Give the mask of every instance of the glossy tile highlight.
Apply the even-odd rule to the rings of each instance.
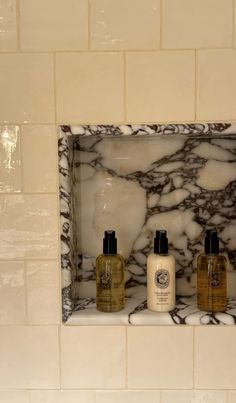
[[[58,328],[54,326],[41,327],[37,326],[9,326],[7,327],[1,327],[0,338],[0,354],[1,358],[0,365],[0,388],[33,389],[42,388],[55,389],[59,388],[59,357],[58,334]]]
[[[88,47],[88,4],[87,0],[70,0],[68,3],[63,0],[32,0],[22,0],[20,6],[20,19],[21,49],[26,50],[35,50],[39,51],[46,50],[86,50]]]
[[[75,53],[70,54],[57,54],[57,66],[56,70],[57,90],[57,120],[64,123],[69,122],[89,122],[93,123],[114,121],[118,122],[123,121],[124,117],[123,92],[124,81],[123,72],[123,55],[118,53]]]
[[[236,119],[236,106],[235,102],[236,82],[236,77],[235,73],[236,69],[236,50],[228,50],[213,50],[199,51],[197,57],[198,68],[197,89],[197,119],[201,119],[220,120],[218,119],[232,120]]]
[[[31,324],[55,324],[59,323],[59,305],[60,301],[59,296],[59,286],[58,282],[59,268],[57,261],[32,261],[26,263],[27,289],[27,302],[28,322]]]
[[[162,403],[227,403],[227,392],[225,391],[203,390],[194,390],[188,391],[186,390],[182,391],[172,390],[174,391],[168,390],[170,391],[163,391],[162,394]]]
[[[127,117],[129,122],[135,123],[139,122],[184,121],[189,121],[194,120],[194,91],[195,85],[194,81],[195,59],[194,51],[167,52],[158,52],[128,53],[127,56],[126,86],[127,90]]]
[[[0,200],[1,221],[0,222],[0,253],[1,259],[24,258],[52,258],[57,258],[57,200],[55,195],[8,195],[10,196],[1,195]]]
[[[21,130],[21,137],[23,165],[22,167],[23,175],[23,187],[24,191],[29,193],[48,192],[57,192],[57,162],[56,139],[56,130],[55,126],[47,126],[41,125],[39,126],[23,126]]]
[[[24,263],[16,261],[0,261],[0,325],[15,324],[26,324],[26,305],[25,284],[25,280]]]
[[[164,389],[191,389],[193,385],[193,329],[189,327],[184,327],[176,328],[167,326],[165,327],[129,327],[127,330],[127,354],[128,366],[127,370],[128,388],[139,388],[144,389],[149,388]],[[181,371],[178,369],[181,362]]]
[[[195,330],[195,387],[201,389],[236,389],[236,383],[235,374],[236,370],[236,362],[235,358],[236,354],[236,346],[235,342],[236,334],[236,328],[235,327],[206,327],[197,327]]]
[[[1,167],[0,172],[0,192],[4,193],[9,192],[20,192],[22,187],[21,180],[21,165],[20,142],[20,138],[19,133],[20,129],[19,126],[0,126],[0,163]]]
[[[226,48],[232,46],[233,21],[232,17],[233,9],[233,0],[163,0],[162,17],[162,48],[181,49],[206,48]]]
[[[193,401],[190,403],[228,403],[227,396],[227,391],[223,391],[205,390],[200,390],[198,391],[194,391]]]
[[[0,51],[13,51],[17,49],[17,39],[16,16],[16,0],[1,0],[0,7]]]
[[[4,122],[25,123],[54,123],[54,100],[53,77],[53,56],[49,54],[19,54],[0,54],[0,86],[1,90],[0,111],[0,121]]]
[[[97,50],[104,50],[152,49],[156,49],[160,47],[160,0],[92,0],[90,4],[91,15],[90,18],[91,42],[91,48]]]
[[[63,389],[82,389],[90,388],[88,389],[100,388],[104,389],[115,388],[121,389],[125,387],[125,328],[121,326],[115,327],[108,326],[104,328],[99,326],[93,327],[89,326],[83,327],[69,327],[63,326],[61,330],[61,369],[62,383],[61,385]]]

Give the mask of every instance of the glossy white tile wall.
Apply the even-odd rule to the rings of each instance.
[[[56,124],[61,123],[87,123],[162,122],[208,120],[236,120],[236,55],[236,0],[68,0],[0,0],[0,256],[0,403],[120,403],[236,403],[235,365],[236,348],[234,327],[211,328],[125,327],[65,327],[60,324],[60,270],[58,248],[58,229]]]
[[[185,389],[191,389],[193,385],[193,330],[189,327],[178,327],[132,327],[128,328],[127,349],[128,372],[127,373],[128,387],[133,388],[138,388]],[[181,371],[179,371],[179,364],[181,361]]]

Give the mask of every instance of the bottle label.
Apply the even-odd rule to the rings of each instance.
[[[104,270],[104,271],[99,273],[99,284],[100,289],[107,290],[111,289],[111,276],[109,271],[108,270]]]
[[[221,285],[221,276],[219,272],[217,273],[211,272],[209,276],[209,285],[210,287],[216,289],[214,288],[219,288]]]
[[[163,289],[167,288],[169,286],[170,280],[170,276],[168,271],[164,269],[160,269],[155,272],[155,283],[158,288]]]

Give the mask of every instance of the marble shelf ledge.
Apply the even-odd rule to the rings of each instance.
[[[228,300],[226,312],[222,313],[210,313],[199,310],[196,305],[196,297],[184,297],[177,300],[176,308],[173,311],[165,313],[158,313],[147,310],[145,299],[127,299],[125,309],[119,312],[113,313],[103,313],[96,310],[95,301],[94,299],[80,299],[72,315],[68,320],[66,324],[69,325],[162,325],[160,326],[169,325],[236,325],[236,300],[230,299]]]

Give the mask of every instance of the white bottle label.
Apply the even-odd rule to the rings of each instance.
[[[156,271],[155,276],[155,281],[157,288],[164,289],[168,287],[170,282],[170,276],[168,271],[164,269],[160,269]]]
[[[147,303],[148,309],[160,312],[167,312],[175,308],[175,262],[173,256],[158,256],[153,254],[148,257],[147,266]]]

